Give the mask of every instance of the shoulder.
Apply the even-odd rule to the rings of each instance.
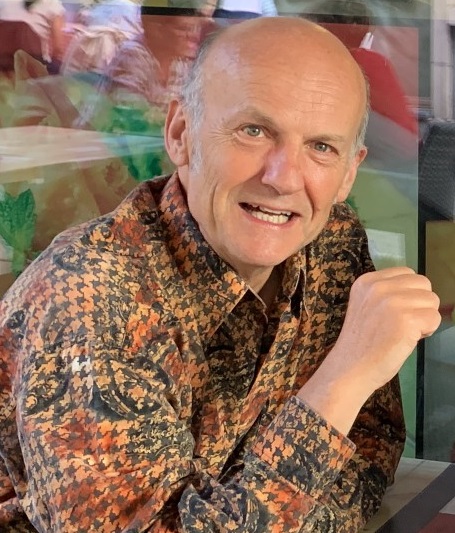
[[[333,206],[326,225],[321,235],[322,239],[333,244],[338,243],[342,246],[346,245],[351,241],[358,241],[364,239],[366,236],[365,230],[355,210],[346,202],[337,203]]]
[[[45,346],[52,346],[57,342],[66,343],[85,338],[96,338],[107,333],[111,339],[122,337],[126,321],[145,276],[153,268],[160,268],[167,260],[163,254],[152,265],[153,242],[159,240],[156,236],[158,223],[151,214],[153,210],[153,198],[146,184],[142,184],[116,210],[109,214],[61,233],[33,264],[29,266],[7,292],[2,301],[2,324],[7,326],[14,317],[22,317],[29,341],[39,338]],[[146,204],[152,204],[152,208],[145,209]]]
[[[358,216],[352,207],[345,202],[334,204],[326,225],[317,239],[311,245],[313,253],[319,257],[323,257],[326,268],[331,268],[338,271],[341,275],[354,278],[363,273],[374,269],[369,252],[366,232]]]

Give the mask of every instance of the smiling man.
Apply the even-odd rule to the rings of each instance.
[[[178,168],[179,177],[186,192],[189,208],[203,235],[219,255],[233,267],[254,289],[261,290],[273,268],[314,239],[324,227],[334,203],[345,200],[353,183],[358,166],[367,153],[364,146],[354,146],[366,113],[366,90],[363,76],[344,48],[319,29],[307,36],[297,22],[289,26],[289,42],[283,38],[283,24],[271,19],[257,24],[263,31],[244,36],[244,25],[237,26],[218,40],[218,46],[208,52],[207,66],[191,84],[202,84],[201,90],[187,91],[184,105],[174,102],[168,116],[168,150]],[[281,44],[265,53],[265,40],[273,38]],[[307,53],[304,48],[317,36],[322,44]],[[192,137],[187,130],[197,121],[201,122]],[[190,158],[192,150],[199,165],[192,168]],[[199,105],[193,93],[203,95],[204,102]],[[292,44],[300,39],[301,45]]]
[[[438,300],[426,278],[405,267],[373,272],[364,231],[345,201],[367,149],[363,146],[368,104],[366,81],[347,50],[332,34],[302,19],[278,18],[246,21],[212,36],[203,46],[181,98],[170,104],[165,131],[167,149],[177,172],[142,184],[114,212],[60,235],[8,292],[1,304],[0,371],[0,522],[4,531],[35,530],[42,532],[277,532],[351,532],[359,530],[377,509],[397,466],[405,437],[397,372],[420,338],[430,334],[439,326]]]

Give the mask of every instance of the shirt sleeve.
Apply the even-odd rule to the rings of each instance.
[[[256,442],[236,475],[218,479],[210,475],[203,458],[194,456],[194,440],[189,427],[179,416],[179,397],[171,378],[158,368],[142,366],[134,368],[123,358],[121,350],[79,345],[57,351],[36,353],[28,359],[15,395],[18,399],[18,431],[26,470],[30,481],[20,501],[38,532],[94,533],[150,531],[189,532],[318,531],[349,532],[358,527],[365,521],[364,504],[371,500],[371,508],[376,509],[394,466],[386,457],[394,435],[391,430],[389,442],[379,440],[380,451],[371,456],[378,442],[378,435],[364,429],[356,455],[354,445],[295,397],[290,398],[280,413]],[[371,427],[376,429],[381,424],[378,419]],[[370,408],[379,406],[376,398]]]
[[[48,307],[39,313],[28,289],[27,306],[21,300],[24,288],[19,279],[16,289],[0,306],[0,459],[6,468],[0,468],[0,521],[12,512],[5,502],[12,491],[3,473],[7,471],[19,502],[35,528],[42,533],[135,533],[141,531],[177,533],[272,533],[323,532],[346,533],[359,530],[378,507],[387,484],[391,482],[403,447],[404,431],[399,390],[397,379],[375,392],[363,407],[348,437],[341,434],[295,396],[291,396],[265,430],[259,433],[241,462],[220,475],[214,475],[205,458],[195,454],[195,438],[191,431],[191,395],[195,393],[184,373],[190,371],[179,362],[181,336],[173,337],[161,323],[148,347],[135,352],[123,333],[113,336],[102,327],[99,336],[84,337],[77,328],[69,335],[75,318],[70,311],[60,310],[73,301],[79,311],[83,303],[86,314],[79,318],[83,323],[99,318],[101,304],[93,311],[81,295],[90,288],[72,283],[67,297],[61,296],[52,313]],[[112,332],[130,311],[119,294],[110,326]],[[34,297],[44,290],[41,279],[37,277]],[[137,333],[145,336],[153,335],[150,329]],[[78,259],[69,254],[67,258],[71,265]],[[233,450],[223,450],[227,458]]]
[[[259,522],[265,525],[259,531],[291,531],[347,533],[360,530],[378,509],[387,486],[391,483],[402,452],[405,435],[399,390],[398,379],[394,379],[371,397],[362,410],[349,436],[357,442],[357,448],[352,441],[340,434],[315,412],[296,397],[292,397],[264,434],[258,440],[247,458],[244,469],[236,480],[239,485],[222,487],[222,492],[231,491],[233,502],[244,492],[245,524],[251,525],[238,531],[257,531],[252,525]],[[197,493],[193,485],[184,492],[185,506],[183,510],[186,524],[192,526],[184,531],[211,531],[207,503],[200,498],[205,489]],[[213,500],[222,502],[226,499],[220,493],[220,487],[211,486]],[[232,531],[240,525],[232,522]],[[227,508],[220,506],[219,512]]]

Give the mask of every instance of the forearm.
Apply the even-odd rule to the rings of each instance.
[[[61,60],[63,56],[64,52],[64,16],[57,16],[52,23],[51,29],[52,51],[52,56],[54,59]]]
[[[363,425],[363,417],[370,417],[362,410],[358,425],[358,449],[354,454],[354,445],[296,398],[292,398],[283,410],[256,442],[251,452],[247,455],[244,468],[225,485],[219,485],[214,480],[208,492],[206,487],[197,489],[193,486],[185,491],[181,508],[185,517],[186,530],[190,533],[214,531],[211,527],[213,516],[209,511],[211,502],[203,496],[209,493],[212,502],[218,502],[219,519],[240,531],[250,531],[253,523],[260,521],[264,531],[303,531],[349,533],[359,530],[379,507],[387,485],[393,476],[402,448],[404,437],[401,424],[376,418]],[[225,516],[226,508],[233,508],[232,516]],[[383,400],[378,397],[373,400],[377,407]],[[242,504],[243,514],[238,510]]]
[[[353,452],[353,445],[344,437],[324,424],[317,415],[307,409],[294,397],[257,441],[245,460],[244,466],[233,478],[228,475],[221,479],[208,473],[205,459],[193,457],[190,431],[180,426],[180,434],[170,434],[171,425],[162,412],[147,423],[150,428],[160,427],[160,434],[156,436],[156,453],[144,446],[128,441],[129,435],[147,435],[145,424],[142,431],[126,420],[113,423],[103,420],[90,422],[89,412],[71,415],[76,420],[82,416],[86,438],[77,434],[78,423],[70,428],[55,427],[57,420],[49,421],[50,432],[33,431],[30,418],[23,434],[24,455],[33,483],[39,490],[29,494],[33,509],[49,509],[49,515],[35,514],[34,526],[40,531],[73,533],[131,531],[148,528],[152,531],[162,531],[165,523],[167,528],[193,533],[222,531],[228,526],[245,533],[257,531],[257,517],[261,518],[262,532],[277,531],[298,532],[304,525],[310,532],[315,508],[326,505],[323,500]],[[40,426],[46,425],[41,417]]]
[[[377,462],[371,451],[374,445],[388,453],[376,431],[382,421],[359,424],[358,453],[363,457],[356,468],[346,469],[354,452],[353,443],[295,397],[291,398],[272,422],[254,441],[243,462],[233,461],[239,467],[222,475],[210,463],[210,458],[196,456],[191,428],[179,415],[179,405],[188,403],[170,380],[166,389],[157,368],[152,365],[137,372],[125,361],[123,352],[102,350],[103,361],[99,363],[92,345],[54,356],[36,354],[31,360],[31,377],[43,366],[46,370],[46,388],[24,380],[21,384],[18,426],[21,434],[22,452],[30,480],[27,498],[22,502],[38,531],[74,533],[111,533],[117,531],[131,532],[147,528],[151,531],[173,530],[194,533],[223,531],[228,527],[243,533],[257,531],[258,518],[264,532],[275,531],[298,532],[302,529],[320,532],[320,520],[329,527],[356,527],[365,522],[361,497],[367,490],[378,506],[385,485],[382,464]],[[229,461],[231,452],[220,442],[223,465]],[[348,498],[349,505],[339,504]]]
[[[232,477],[226,476],[224,486],[213,484],[209,492],[213,502],[217,502],[219,513],[219,529],[213,529],[213,514],[208,512],[208,502],[204,497],[206,490],[187,489],[184,494],[183,520],[188,533],[220,531],[222,522],[227,530],[258,531],[257,524],[261,525],[261,532],[285,532],[313,531],[313,510],[320,506],[323,497],[330,489],[354,450],[352,443],[324,423],[319,416],[293,396],[286,404],[282,411],[259,437],[245,459],[244,467]],[[226,516],[225,511],[231,507],[232,516]]]
[[[334,360],[325,360],[315,373],[299,391],[297,395],[300,399],[315,410],[325,420],[343,434],[347,435],[354,423],[362,406],[366,401],[370,393],[362,387],[358,380],[351,380],[349,374],[344,372],[343,359],[334,357]],[[339,369],[333,365],[340,365]]]
[[[339,516],[346,512],[350,512],[359,517],[359,528],[379,509],[386,488],[393,482],[396,469],[403,450],[406,437],[398,375],[390,381],[371,395],[361,410],[348,436],[356,446],[356,452],[346,465],[341,476],[334,485],[327,500],[328,506],[337,508]],[[341,522],[337,533],[345,531]],[[346,531],[351,531],[348,527]]]

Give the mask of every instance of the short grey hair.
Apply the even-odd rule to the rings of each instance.
[[[204,106],[203,99],[204,93],[203,70],[205,61],[214,43],[220,34],[224,32],[227,28],[221,28],[211,33],[205,38],[200,47],[196,58],[191,67],[180,95],[180,102],[188,114],[189,118],[188,128],[190,133],[193,137],[191,160],[190,164],[193,171],[198,173],[201,169],[202,163],[202,146],[198,132],[202,123],[204,111]]]
[[[364,81],[366,96],[366,103],[364,112],[357,135],[356,136],[353,148],[353,155],[356,155],[365,145],[365,139],[369,120],[370,108],[371,105],[370,100],[370,84],[368,78],[361,68]]]
[[[214,43],[218,38],[220,34],[225,32],[226,28],[222,28],[211,33],[205,38],[200,47],[196,58],[191,67],[181,93],[180,99],[183,106],[189,114],[191,121],[191,128],[193,132],[197,131],[201,124],[204,110],[203,105],[203,95],[204,91],[203,76],[203,67],[206,59]]]

